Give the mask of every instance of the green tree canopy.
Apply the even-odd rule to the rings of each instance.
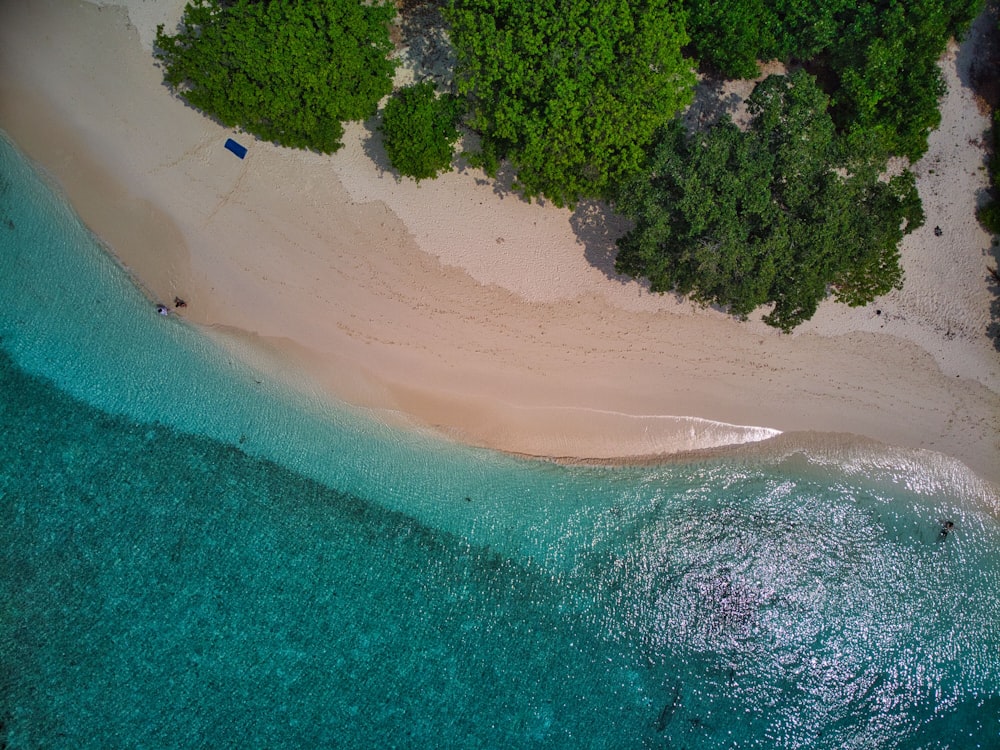
[[[845,151],[827,111],[827,98],[807,73],[799,71],[789,76],[771,76],[756,87],[747,104],[753,117],[749,132],[742,132],[727,118],[705,133],[688,134],[678,121],[665,129],[653,152],[649,176],[632,181],[619,195],[615,208],[635,221],[635,227],[619,241],[618,272],[649,279],[653,292],[678,291],[704,303],[718,303],[742,318],[766,303],[775,305],[765,322],[787,331],[811,317],[830,289],[837,299],[851,305],[862,305],[902,284],[897,243],[924,221],[913,176],[908,172],[884,182],[871,167],[848,172],[857,155]]]
[[[801,61],[820,76],[833,98],[832,114],[839,130],[859,133],[861,138],[874,140],[884,154],[899,154],[916,161],[927,149],[927,134],[941,122],[937,103],[945,88],[937,64],[949,38],[961,34],[983,8],[983,0],[688,0],[693,51],[704,64],[730,78],[756,78],[758,60]]]
[[[694,79],[690,63],[681,56],[681,48],[687,41],[678,0],[452,0],[446,13],[457,60],[456,81],[459,94],[468,99],[469,125],[483,137],[478,163],[495,176],[500,159],[508,159],[516,175],[516,186],[529,198],[541,195],[562,206],[583,198],[605,196],[613,185],[638,173],[654,132],[691,101]]]
[[[858,0],[686,0],[690,14],[688,26],[695,55],[709,67],[731,78],[756,78],[758,74],[757,62],[770,60],[811,59],[837,43],[842,27],[842,12],[854,7]]]
[[[439,173],[450,170],[455,144],[459,136],[456,124],[460,114],[457,100],[451,95],[436,96],[436,86],[429,81],[405,87],[394,93],[384,108],[380,126],[387,155],[393,167],[402,174],[417,180],[436,177]]]
[[[885,153],[904,155],[914,162],[926,152],[928,134],[940,124],[939,100],[945,92],[945,86],[938,64],[949,38],[964,31],[981,9],[983,0],[883,0],[869,5],[860,4],[845,19],[840,42],[829,50],[828,66],[837,83],[833,90],[833,116],[842,130],[859,132],[882,143]]]
[[[360,120],[375,114],[378,101],[392,90],[393,63],[388,56],[393,49],[387,29],[396,12],[393,4],[354,0],[194,0],[185,8],[180,31],[174,36],[165,34],[161,25],[157,30],[155,56],[164,64],[166,81],[187,102],[231,127],[239,127],[266,140],[288,146],[330,153],[342,147],[343,121]]]

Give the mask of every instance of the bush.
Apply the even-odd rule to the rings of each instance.
[[[360,120],[374,115],[379,100],[391,91],[394,63],[387,57],[393,49],[387,28],[395,13],[394,5],[353,0],[269,0],[196,0],[186,6],[180,31],[174,36],[164,34],[162,24],[157,30],[154,55],[163,64],[165,81],[187,102],[230,127],[238,127],[261,138],[278,144],[329,153],[342,147],[343,121]]]
[[[984,0],[879,0],[875,2],[854,2],[850,0],[688,0],[692,47],[704,65],[729,77],[756,78],[758,60],[801,61],[820,77],[833,99],[831,113],[838,128],[877,143],[885,155],[905,155],[913,162],[927,151],[927,136],[940,122],[938,104],[945,87],[937,63],[950,37],[961,35],[982,9]]]
[[[457,61],[455,74],[458,93],[468,101],[470,127],[482,136],[482,151],[470,161],[494,176],[501,160],[508,160],[516,176],[515,187],[527,197],[544,196],[559,206],[608,195],[613,185],[640,172],[647,148],[655,132],[691,101],[695,79],[690,62],[682,57],[681,48],[688,41],[679,0],[550,0],[452,0],[446,14]]]
[[[1000,203],[993,198],[989,203],[981,208],[977,212],[977,217],[982,226],[993,235],[1000,235]]]
[[[456,99],[450,95],[437,96],[434,83],[425,82],[409,86],[394,93],[384,108],[379,129],[383,136],[385,149],[391,164],[401,174],[418,180],[436,177],[441,172],[450,171],[454,148],[459,135],[456,125],[460,112]]]
[[[649,279],[653,292],[675,291],[692,296],[697,301],[725,306],[741,319],[761,305],[774,304],[765,322],[786,331],[809,319],[830,290],[838,300],[853,306],[864,304],[902,284],[898,245],[904,234],[922,224],[923,216],[913,176],[909,171],[885,183],[869,164],[852,165],[854,157],[838,140],[827,108],[828,100],[809,75],[800,70],[789,76],[771,76],[756,87],[747,104],[753,118],[749,132],[742,132],[727,118],[707,132],[689,135],[678,121],[664,131],[653,153],[648,176],[629,184],[616,199],[616,209],[635,221],[635,228],[620,239],[616,268],[619,272]]]
[[[688,27],[695,53],[706,66],[730,78],[756,78],[758,74],[758,61],[799,59],[811,59],[834,44],[842,30],[840,18],[855,5],[854,0],[687,0],[689,15]]]
[[[992,141],[992,151],[989,163],[991,194],[990,201],[977,211],[977,218],[985,229],[995,235],[1000,235],[1000,201],[996,198],[1000,190],[1000,110],[995,110],[993,114]]]

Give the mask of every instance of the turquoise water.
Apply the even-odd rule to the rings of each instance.
[[[572,468],[522,461],[385,428],[362,415],[287,391],[237,362],[179,320],[161,317],[11,147],[0,138],[0,497],[0,748],[232,747],[959,748],[1000,746],[1000,527],[995,493],[947,458],[864,446],[746,451],[727,457],[644,469]],[[955,532],[940,540],[942,521],[953,520]]]

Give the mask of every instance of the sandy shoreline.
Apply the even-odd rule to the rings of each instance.
[[[59,182],[82,217],[156,300],[188,299],[184,317],[238,346],[262,345],[331,395],[398,421],[433,427],[460,440],[523,454],[606,459],[674,452],[757,439],[768,432],[725,425],[857,434],[904,447],[929,449],[957,457],[987,479],[1000,482],[1000,357],[985,334],[992,297],[986,277],[990,240],[972,217],[977,194],[987,183],[979,139],[988,124],[954,70],[966,52],[951,52],[945,68],[951,88],[929,155],[916,167],[928,220],[904,245],[905,289],[863,310],[828,305],[792,336],[781,335],[756,321],[744,324],[669,296],[656,296],[610,272],[613,244],[586,206],[574,213],[502,196],[476,172],[455,173],[428,184],[397,183],[368,157],[379,149],[362,126],[351,127],[345,149],[331,158],[283,150],[243,137],[251,152],[242,163],[222,148],[228,132],[169,95],[147,49],[155,23],[179,18],[183,1],[133,5],[132,12],[67,0],[9,0],[0,10],[0,126]]]

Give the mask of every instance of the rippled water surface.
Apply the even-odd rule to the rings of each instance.
[[[797,446],[645,469],[571,468],[522,461],[392,431],[359,415],[289,393],[241,365],[177,320],[161,318],[5,142],[0,145],[0,555],[0,740],[9,748],[172,747],[959,748],[1000,746],[1000,528],[994,491],[945,458],[861,445],[825,450]]]

